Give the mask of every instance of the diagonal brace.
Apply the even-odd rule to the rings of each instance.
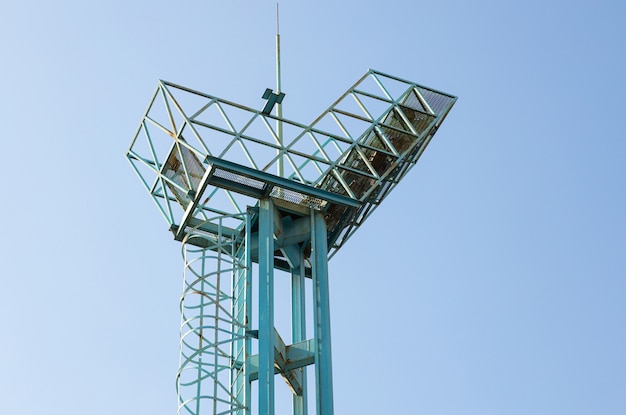
[[[275,353],[275,373],[282,375],[289,387],[295,395],[302,395],[303,391],[303,373],[300,369],[308,365],[313,364],[315,359],[314,350],[315,344],[312,338],[307,340],[290,345],[286,345],[275,329],[274,349]],[[258,380],[258,355],[253,355],[249,357],[249,381]]]

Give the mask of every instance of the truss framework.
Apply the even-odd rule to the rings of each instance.
[[[456,101],[456,97],[374,70],[370,70],[309,125],[276,117],[270,114],[165,81],[160,82],[127,153],[128,159],[173,231],[181,241],[189,224],[206,221],[211,216],[245,213],[247,206],[255,205],[260,194],[280,199],[297,210],[315,208],[325,212],[330,258],[336,253],[415,164]],[[286,183],[268,185],[267,175],[272,175],[282,162]],[[234,231],[242,228],[241,220],[223,225]],[[282,145],[275,123],[281,121],[284,137]],[[330,203],[324,199],[333,195],[342,198],[340,203]],[[219,162],[241,167],[229,170],[218,166]]]

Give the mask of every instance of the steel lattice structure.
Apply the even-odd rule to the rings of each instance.
[[[263,97],[269,101],[261,111],[161,80],[126,155],[168,224],[176,240],[183,241],[186,267],[184,292],[182,300],[181,367],[179,374],[179,412],[197,415],[201,413],[274,414],[274,373],[281,373],[293,393],[294,415],[307,413],[306,366],[314,365],[317,414],[332,415],[332,386],[327,263],[415,164],[456,101],[456,97],[371,69],[314,121],[307,125],[272,115],[272,105],[285,97],[267,90]],[[286,345],[274,327],[274,269],[290,272],[292,282],[292,343]],[[305,296],[305,277],[312,278],[313,338],[306,339]],[[251,400],[251,382],[258,381],[258,407]],[[258,287],[257,316],[252,309],[252,286]]]

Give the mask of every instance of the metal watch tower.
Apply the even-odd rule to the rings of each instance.
[[[278,373],[293,392],[293,415],[306,415],[309,407],[307,399],[315,399],[317,415],[333,415],[333,401],[328,276],[328,262],[364,222],[417,161],[457,99],[453,96],[371,69],[314,121],[307,125],[283,118],[280,110],[273,116],[273,106],[282,102],[285,94],[268,89],[262,97],[268,101],[261,111],[165,81],[160,81],[126,156],[168,224],[176,240],[182,242],[185,267],[183,293],[181,299],[181,353],[177,384],[180,414],[203,415],[213,414],[274,415],[274,381]],[[274,328],[275,277],[291,279],[291,338],[285,338]],[[307,369],[314,370],[314,382],[307,382]],[[307,327],[307,311],[313,316]]]

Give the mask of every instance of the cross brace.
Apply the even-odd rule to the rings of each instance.
[[[275,364],[275,373],[280,373],[283,377],[289,387],[295,395],[301,396],[303,391],[303,372],[301,368],[314,363],[315,356],[314,353],[315,344],[313,339],[307,340],[290,345],[286,345],[276,330],[274,330],[275,337],[274,342]],[[253,355],[249,357],[248,366],[250,381],[258,380],[258,355]]]

